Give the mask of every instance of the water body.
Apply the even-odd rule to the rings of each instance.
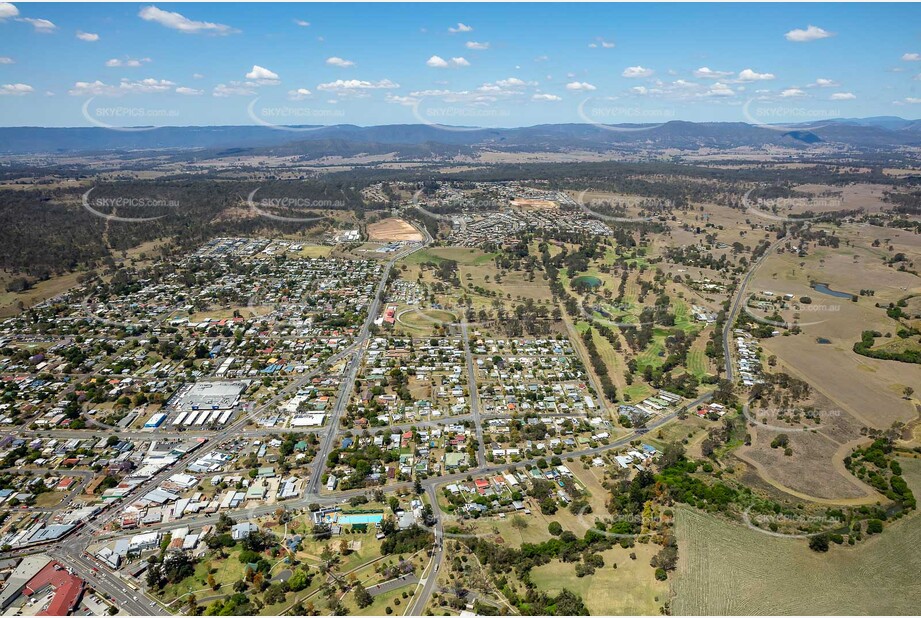
[[[841,298],[851,299],[854,295],[850,293],[842,292],[830,289],[826,284],[818,283],[812,286],[815,290],[821,293],[836,297]]]
[[[586,286],[592,288],[596,288],[602,285],[602,280],[597,277],[589,275],[582,275],[577,277],[572,280],[572,286]]]

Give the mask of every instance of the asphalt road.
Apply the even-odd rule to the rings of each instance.
[[[730,382],[734,382],[734,366],[732,358],[732,349],[730,343],[733,327],[744,297],[746,288],[757,269],[763,262],[786,238],[781,238],[772,243],[764,253],[749,269],[746,275],[741,282],[732,303],[723,328],[723,337],[724,357],[726,377]]]

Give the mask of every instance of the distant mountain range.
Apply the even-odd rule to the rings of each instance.
[[[298,127],[288,130],[259,126],[168,127],[123,131],[100,128],[63,128],[17,127],[0,128],[0,153],[10,155],[120,152],[129,157],[141,150],[183,151],[199,159],[248,154],[317,157],[395,153],[402,158],[432,158],[471,154],[484,149],[525,152],[641,150],[762,147],[783,146],[805,149],[827,144],[872,151],[908,146],[921,148],[921,120],[908,120],[897,117],[868,118],[844,118],[799,125],[773,126],[723,122],[701,123],[673,121],[662,124],[593,125],[589,124],[549,124],[518,128],[446,128],[421,124],[410,125]]]

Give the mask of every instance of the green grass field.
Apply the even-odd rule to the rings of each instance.
[[[634,548],[624,549],[618,546],[602,553],[605,565],[592,575],[580,578],[575,575],[575,563],[563,563],[557,560],[531,570],[531,579],[540,590],[554,595],[564,588],[581,596],[591,615],[659,615],[659,609],[669,597],[668,582],[658,582],[654,576],[654,569],[648,564],[660,546],[651,544],[637,544]],[[629,553],[635,551],[636,559],[631,561]],[[612,568],[616,562],[617,568]]]

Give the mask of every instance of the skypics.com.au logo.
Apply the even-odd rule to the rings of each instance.
[[[111,221],[131,223],[149,222],[161,219],[175,212],[180,205],[180,201],[175,198],[155,196],[102,195],[98,193],[94,196],[97,187],[92,187],[82,195],[82,202],[83,208],[95,216]]]
[[[341,200],[319,200],[286,196],[280,197],[262,197],[256,201],[256,196],[262,187],[258,187],[249,193],[246,199],[246,203],[250,210],[260,216],[280,222],[301,223],[308,223],[326,219],[326,215],[319,215],[312,213],[306,216],[295,216],[297,212],[317,210],[343,210],[347,204]]]
[[[340,124],[347,114],[344,110],[332,107],[316,107],[295,105],[267,106],[256,107],[260,98],[256,98],[249,103],[246,109],[248,117],[259,125],[276,130],[298,133],[313,132],[327,128],[331,125]]]
[[[142,132],[149,131],[159,128],[146,123],[155,122],[174,124],[181,115],[178,109],[154,108],[142,106],[113,105],[105,106],[91,106],[96,97],[86,100],[81,109],[83,117],[94,126],[120,132]],[[122,126],[123,122],[132,126]]]

